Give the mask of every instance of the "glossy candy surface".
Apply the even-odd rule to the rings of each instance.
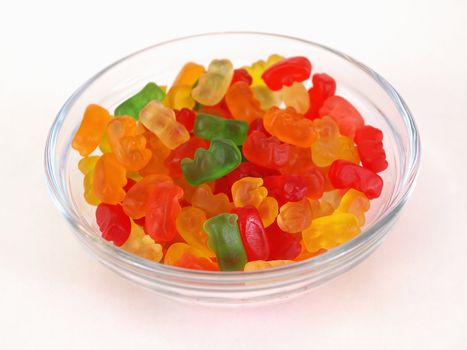
[[[186,63],[168,87],[150,82],[141,90],[118,105],[113,116],[103,107],[91,103],[84,111],[83,118],[70,144],[82,157],[77,166],[83,177],[83,201],[96,207],[96,222],[103,238],[126,251],[146,259],[185,269],[208,271],[252,271],[283,266],[315,257],[356,237],[370,222],[367,216],[372,200],[382,195],[384,174],[378,175],[389,166],[383,143],[383,131],[374,126],[366,125],[363,117],[351,101],[335,94],[339,84],[329,75],[321,71],[311,76],[312,64],[304,57],[284,57],[274,54],[243,67],[235,67],[228,59],[212,60],[207,69],[194,62]]]

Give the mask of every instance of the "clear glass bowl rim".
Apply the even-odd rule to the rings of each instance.
[[[132,53],[116,61],[100,71],[78,88],[68,99],[60,110],[51,127],[46,143],[44,157],[44,163],[48,187],[55,204],[71,226],[77,237],[86,245],[93,245],[98,249],[110,260],[115,259],[124,265],[165,276],[176,278],[186,281],[213,283],[235,283],[282,278],[290,274],[294,274],[320,268],[337,260],[346,255],[350,254],[363,243],[371,239],[377,232],[388,224],[400,211],[406,202],[412,191],[418,174],[420,161],[420,136],[416,125],[411,113],[403,99],[393,87],[386,80],[373,70],[355,59],[341,52],[326,46],[307,40],[290,36],[263,32],[241,31],[226,31],[197,34],[178,38],[166,41],[153,45]],[[388,210],[374,224],[367,228],[356,237],[344,244],[322,254],[306,260],[275,268],[246,272],[217,272],[183,269],[151,261],[129,253],[106,241],[82,225],[74,214],[69,202],[60,188],[61,179],[54,169],[55,153],[55,147],[58,134],[71,106],[88,87],[96,80],[114,67],[126,60],[150,50],[171,43],[199,37],[218,36],[247,35],[272,37],[286,39],[301,42],[329,52],[340,57],[372,77],[385,91],[393,101],[403,119],[409,135],[409,157],[403,173],[401,192],[397,193],[397,199]]]

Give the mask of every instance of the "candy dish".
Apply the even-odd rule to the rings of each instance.
[[[413,188],[419,167],[420,147],[418,132],[409,110],[402,99],[390,84],[369,68],[342,53],[308,41],[278,35],[258,33],[213,33],[178,39],[156,45],[133,54],[111,65],[93,77],[74,93],[59,112],[50,132],[45,151],[45,166],[50,191],[60,211],[71,225],[76,236],[97,259],[112,270],[127,278],[166,296],[205,303],[234,304],[276,300],[306,291],[350,269],[369,255],[383,240],[396,220]],[[79,157],[71,148],[70,144],[82,117],[83,111],[89,103],[93,102],[112,110],[124,99],[150,80],[169,84],[180,68],[188,59],[206,65],[214,57],[228,57],[238,65],[247,64],[261,57],[266,57],[275,51],[287,57],[302,55],[309,57],[317,71],[327,72],[338,81],[338,94],[352,102],[369,123],[381,129],[385,136],[384,142],[389,168],[381,174],[385,184],[381,196],[375,201],[367,215],[367,220],[361,234],[350,241],[319,256],[290,265],[264,270],[248,272],[215,272],[187,270],[160,264],[129,254],[101,238],[95,219],[94,209],[85,202],[82,195],[82,176],[76,167]]]

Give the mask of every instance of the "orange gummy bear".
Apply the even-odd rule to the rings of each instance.
[[[87,156],[94,151],[101,141],[106,129],[107,124],[110,118],[109,112],[106,109],[95,104],[91,104],[86,109],[81,124],[72,141],[72,147],[78,151],[82,157]]]
[[[126,170],[117,160],[114,154],[110,153],[105,153],[100,157],[95,166],[94,170],[93,187],[96,197],[105,203],[112,204],[116,204],[122,201],[125,196],[125,192],[123,188],[127,184]]]
[[[277,107],[271,107],[264,115],[263,121],[265,129],[272,135],[282,141],[299,147],[306,148],[310,147],[316,139],[317,135],[314,129],[312,121],[295,111],[294,107],[289,107],[284,110],[282,110]]]

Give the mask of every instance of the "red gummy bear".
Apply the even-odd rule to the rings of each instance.
[[[243,244],[247,253],[248,261],[263,260],[268,260],[270,252],[268,240],[262,222],[259,212],[253,205],[249,205],[239,208],[233,208],[230,212],[238,215],[238,225]]]
[[[269,132],[264,128],[263,119],[261,118],[256,118],[250,123],[248,131],[248,135],[249,135],[254,131],[260,131],[269,136],[270,136]]]
[[[163,182],[156,185],[151,190],[150,197],[145,216],[145,224],[144,228],[146,233],[150,235],[156,242],[165,242],[172,241],[177,234],[177,231],[175,222],[177,217],[181,210],[180,200],[183,196],[183,189],[180,187],[171,183]]]
[[[117,246],[123,245],[127,240],[131,231],[131,223],[129,217],[125,214],[121,205],[114,205],[103,203],[98,205],[96,212],[96,221],[104,239],[111,241]]]
[[[384,150],[382,141],[383,139],[383,134],[381,130],[368,125],[362,127],[355,132],[355,141],[361,162],[362,162],[363,166],[377,173],[383,171],[388,167],[388,163],[386,159],[386,154]]]
[[[373,199],[379,197],[381,193],[383,185],[383,181],[381,177],[372,171],[366,168],[344,160],[337,160],[332,163],[328,173],[329,178],[333,186],[337,189],[346,189],[353,188],[365,194],[369,199]]]
[[[196,117],[196,113],[193,111],[187,108],[183,108],[180,110],[175,110],[176,119],[179,123],[183,124],[190,133],[192,133]]]
[[[285,202],[293,201],[298,201],[304,198],[308,191],[308,186],[306,181],[305,176],[297,175],[278,175],[274,176],[267,176],[263,178],[264,182],[264,186],[268,189],[268,194],[276,199],[281,207]]]
[[[245,157],[251,162],[264,167],[274,169],[278,169],[286,165],[288,162],[291,145],[282,142],[273,136],[268,136],[260,131],[254,131],[249,135],[248,135],[243,145],[242,150]]]
[[[356,131],[358,129],[364,125],[364,121],[362,117],[355,107],[348,101],[342,97],[338,96],[331,96],[325,100],[323,106],[320,108],[319,113],[320,116],[329,116],[333,118],[336,122],[338,126],[341,133],[342,134],[349,137],[353,139]]]
[[[308,91],[310,101],[310,105],[309,110],[305,113],[305,117],[310,119],[314,119],[319,117],[319,110],[322,106],[325,100],[329,97],[334,95],[336,90],[336,83],[334,79],[330,76],[324,73],[314,74],[312,80],[313,85]]]
[[[245,82],[249,85],[251,85],[253,80],[251,76],[249,74],[245,69],[235,69],[234,72],[230,85],[230,86],[239,81],[241,81]]]
[[[305,57],[292,57],[280,61],[271,66],[263,72],[261,77],[269,88],[274,91],[278,91],[284,86],[291,86],[295,82],[302,82],[310,77],[312,66],[309,60]]]
[[[299,255],[301,251],[301,247],[299,239],[293,235],[285,232],[280,229],[276,222],[275,222],[266,228],[266,234],[268,238],[269,242],[270,250],[269,260],[290,260],[295,259]]]

